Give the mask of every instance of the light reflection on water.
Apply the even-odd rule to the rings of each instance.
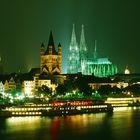
[[[29,140],[27,139],[34,140],[75,140],[79,139],[83,140],[87,139],[88,140],[93,140],[93,139],[97,140],[104,139],[112,140],[136,139],[137,136],[139,136],[140,125],[140,108],[121,108],[121,110],[117,109],[112,113],[107,113],[87,114],[70,116],[56,117],[38,117],[40,116],[34,117],[13,117],[1,120],[0,121],[0,139],[7,140],[18,140],[16,139],[25,140]]]
[[[31,117],[29,116],[25,117],[12,117],[7,119],[6,121],[6,125],[7,129],[9,132],[12,131],[18,131],[29,130],[27,131],[31,130],[40,129],[38,128],[42,127],[41,118],[38,116],[33,117],[32,115]],[[50,123],[50,119],[47,119],[46,122],[47,123],[49,124]]]

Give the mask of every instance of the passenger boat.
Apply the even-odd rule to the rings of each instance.
[[[92,113],[107,112],[113,112],[113,107],[111,105],[107,104],[103,104],[97,105],[98,104],[94,105],[84,105],[80,106],[82,105],[74,106],[69,106],[63,105],[65,106],[60,106],[52,107],[51,109],[47,110],[42,110],[42,115],[45,116],[61,116],[68,115],[83,114]]]
[[[61,116],[68,115],[81,114],[90,113],[107,112],[111,112],[113,111],[113,107],[109,104],[90,101],[81,100],[79,101],[56,101],[46,104],[27,104],[19,106],[15,106],[7,107],[3,109],[1,109],[0,114],[1,117],[20,116]]]

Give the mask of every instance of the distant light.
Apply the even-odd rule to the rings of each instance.
[[[129,71],[128,67],[126,67],[124,73],[125,74],[130,74],[130,69]]]

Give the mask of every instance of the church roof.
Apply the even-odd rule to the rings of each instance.
[[[35,74],[39,74],[40,72],[40,68],[32,68],[29,72],[30,75],[34,76]]]

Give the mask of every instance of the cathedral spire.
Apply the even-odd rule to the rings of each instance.
[[[97,40],[95,40],[95,44],[94,53],[94,59],[97,59]]]
[[[71,40],[69,48],[69,52],[68,63],[67,72],[70,73],[77,73],[79,68],[79,51],[78,44],[76,40],[75,27],[74,23],[73,26]]]
[[[87,50],[86,45],[85,37],[84,32],[84,25],[82,24],[81,36],[80,41],[80,51],[86,51]]]
[[[87,48],[85,39],[84,30],[84,25],[82,24],[81,36],[80,41],[80,50],[79,54],[80,58],[80,72],[82,72],[82,74],[86,74],[86,68],[87,54]]]
[[[71,39],[71,43],[76,44],[77,43],[76,39],[75,28],[75,24],[73,24],[72,34]]]

